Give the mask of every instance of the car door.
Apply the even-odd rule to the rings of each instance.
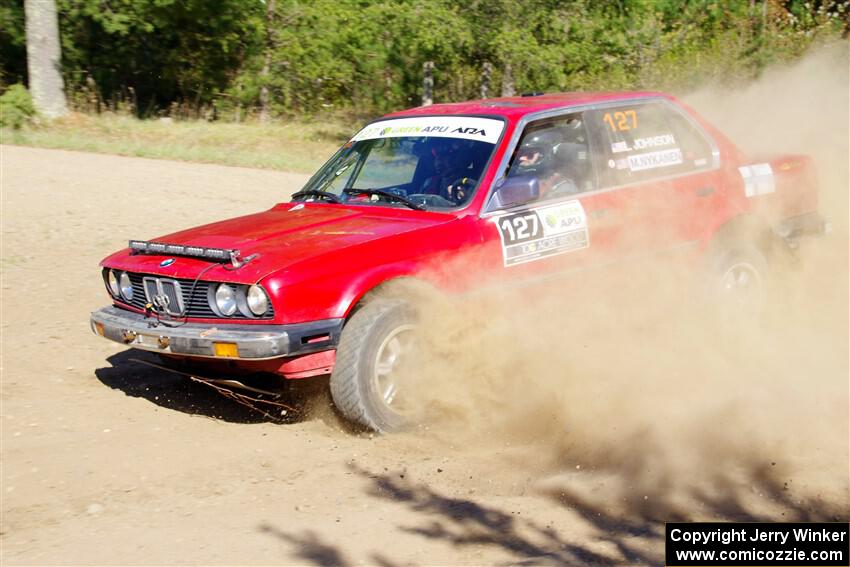
[[[618,227],[618,253],[621,258],[635,257],[662,252],[684,250],[698,241],[708,228],[712,217],[710,211],[719,204],[721,176],[718,166],[718,154],[712,141],[685,113],[664,99],[650,99],[600,108],[588,113],[588,124],[600,136],[600,187],[608,196],[606,208],[597,211],[598,218]]]
[[[515,206],[500,208],[492,197],[479,221],[486,261],[494,265],[501,264],[503,276],[512,279],[542,279],[588,268],[606,261],[617,246],[618,228],[599,218],[599,212],[610,208],[610,195],[599,192],[598,174],[594,156],[596,140],[589,129],[586,112],[570,112],[529,122],[524,128],[504,168],[501,183],[517,177],[533,179],[541,187],[538,199]]]

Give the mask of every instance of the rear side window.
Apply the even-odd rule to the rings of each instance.
[[[607,186],[617,186],[704,169],[712,166],[712,147],[702,134],[691,125],[687,119],[664,103],[651,102],[596,111],[594,118],[601,140],[603,159],[602,168]]]

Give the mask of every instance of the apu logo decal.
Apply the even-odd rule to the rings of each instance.
[[[169,258],[160,262],[160,267],[165,267],[169,266],[175,262],[175,258]]]

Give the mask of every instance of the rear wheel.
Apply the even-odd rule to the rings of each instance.
[[[409,365],[416,343],[416,318],[413,309],[401,299],[377,299],[367,303],[354,314],[343,329],[337,353],[336,363],[330,379],[331,393],[334,403],[343,416],[352,421],[375,431],[388,432],[403,428],[408,422],[412,403],[410,390],[406,383],[410,376]]]
[[[726,322],[737,319],[758,317],[764,311],[767,301],[769,277],[768,262],[759,249],[750,244],[740,244],[723,249],[716,256],[710,273],[711,294],[722,320]]]

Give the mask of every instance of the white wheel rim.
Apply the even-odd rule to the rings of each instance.
[[[390,407],[395,411],[399,412],[403,409],[404,405],[398,396],[399,392],[398,370],[400,365],[412,350],[414,342],[414,325],[407,324],[397,327],[385,337],[377,351],[373,375],[373,385],[376,393],[386,406]]]
[[[744,305],[752,303],[759,300],[762,285],[761,277],[757,268],[751,264],[746,262],[739,262],[729,267],[723,276],[721,282],[721,287],[724,293],[739,305]]]

